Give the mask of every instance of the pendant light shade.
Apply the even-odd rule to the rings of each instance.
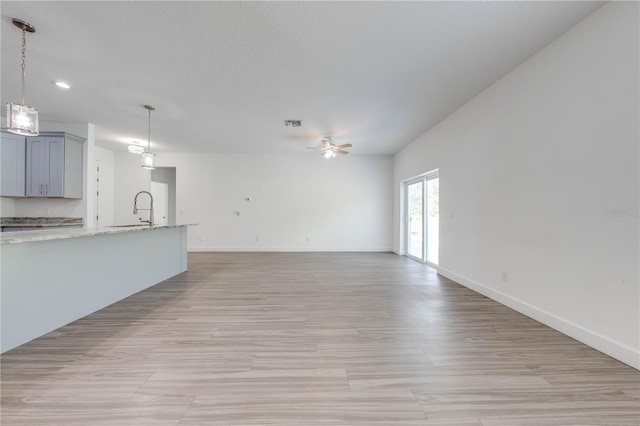
[[[35,27],[30,24],[15,18],[12,21],[14,25],[22,30],[22,61],[21,65],[22,73],[22,104],[12,103],[7,103],[7,131],[21,135],[32,136],[37,136],[39,133],[39,128],[38,111],[35,109],[26,105],[25,100],[26,51],[26,32],[35,33]]]
[[[142,154],[142,162],[141,166],[142,168],[151,170],[155,169],[155,154],[151,153],[150,150],[151,120],[151,113],[155,108],[149,105],[144,106],[148,111],[148,142],[147,151]]]
[[[155,154],[148,152],[144,152],[146,153],[142,153],[142,168],[148,169],[151,170],[155,169]]]
[[[39,133],[38,111],[31,107],[24,105],[9,103],[7,105],[7,131],[18,134],[28,136],[37,136]]]

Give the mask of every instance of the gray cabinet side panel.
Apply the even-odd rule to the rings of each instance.
[[[1,136],[0,147],[0,196],[6,196],[21,197],[25,195],[25,137],[7,132],[3,131]]]
[[[84,145],[83,140],[67,135],[65,138],[65,156],[64,197],[80,199],[83,197],[83,151]]]

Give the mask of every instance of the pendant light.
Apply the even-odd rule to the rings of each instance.
[[[144,105],[144,108],[148,110],[148,144],[147,151],[142,154],[142,163],[141,167],[147,169],[151,170],[155,169],[155,154],[151,153],[150,149],[151,121],[151,111],[156,109],[152,106],[148,105]]]
[[[25,104],[25,96],[26,44],[26,32],[35,33],[35,27],[27,22],[14,18],[12,21],[14,25],[22,30],[22,61],[21,65],[22,73],[22,104],[7,103],[7,131],[21,135],[32,136],[37,136],[39,133],[38,112],[35,108],[30,107]]]

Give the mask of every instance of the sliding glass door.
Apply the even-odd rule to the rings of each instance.
[[[423,179],[419,181],[407,184],[407,198],[408,202],[407,209],[408,214],[407,239],[407,251],[408,255],[424,262],[424,184]]]
[[[438,170],[436,170],[406,182],[406,251],[407,255],[417,260],[431,264],[435,266],[439,261],[439,179]]]

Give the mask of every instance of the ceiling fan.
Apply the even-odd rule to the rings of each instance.
[[[320,149],[323,151],[322,154],[325,158],[335,158],[338,153],[345,155],[350,153],[344,149],[352,147],[352,144],[348,143],[339,145],[335,145],[333,142],[333,137],[326,137],[321,140],[323,147]],[[319,149],[314,147],[308,147],[308,149]]]

